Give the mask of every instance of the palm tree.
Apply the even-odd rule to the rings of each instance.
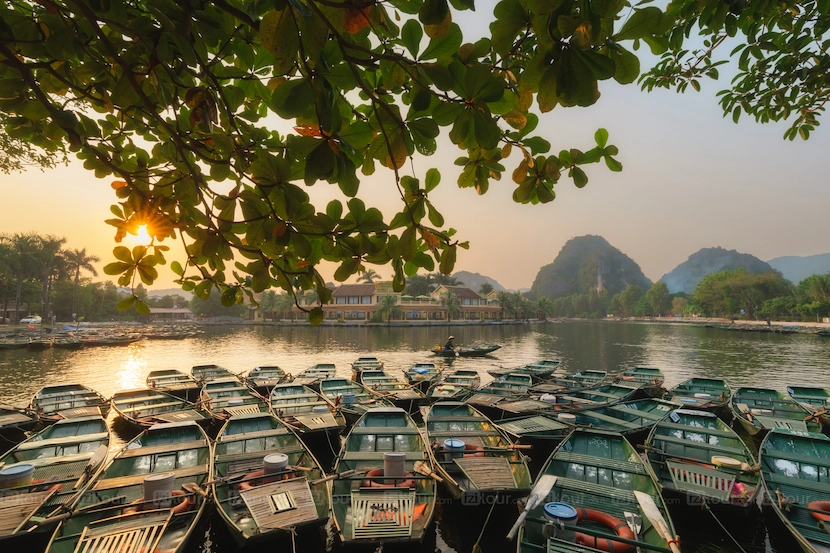
[[[5,237],[11,248],[11,254],[9,261],[14,275],[15,287],[15,320],[19,322],[20,316],[20,306],[24,281],[34,278],[38,273],[37,253],[40,239],[36,234],[32,233],[25,234],[17,233],[10,237]]]
[[[453,286],[457,286],[461,284],[457,279],[450,275],[446,275],[439,273],[431,273],[427,275],[427,279],[432,283],[438,285]]]
[[[512,311],[512,295],[505,290],[500,290],[502,291],[497,292],[496,301],[501,307],[500,318],[503,320],[506,312]]]
[[[266,290],[261,293],[258,301],[260,313],[262,314],[263,319],[266,318],[266,314],[271,314],[271,318],[273,318],[273,313],[276,307],[278,300],[278,294],[273,290]]]
[[[494,290],[493,286],[490,282],[485,282],[480,286],[479,290],[479,294],[483,296],[486,296]]]
[[[292,308],[295,304],[295,299],[293,295],[287,293],[277,294],[273,311],[278,314],[281,314],[287,311],[291,311]]]
[[[441,296],[441,305],[447,307],[448,320],[452,320],[453,316],[456,316],[460,314],[461,302],[458,296],[449,290]]]
[[[546,296],[542,296],[537,299],[536,304],[538,318],[541,320],[545,320],[547,316],[551,314],[552,309],[553,305],[550,299]]]
[[[530,306],[530,301],[519,292],[514,292],[512,299],[512,303],[514,307],[515,313],[518,319],[519,314],[522,320],[527,320],[527,312]]]
[[[385,314],[387,317],[387,324],[391,323],[391,318],[394,312],[397,308],[397,296],[387,295],[382,298],[380,304],[378,305],[377,312],[381,318]]]
[[[41,313],[44,319],[51,320],[51,307],[50,302],[52,282],[61,273],[64,266],[63,259],[61,255],[61,248],[67,239],[51,236],[47,236],[44,238],[40,238],[40,247],[37,256],[40,271],[42,286],[41,309]]]
[[[377,272],[372,269],[365,269],[357,278],[357,283],[362,281],[373,285],[375,279],[379,279],[382,277]]]
[[[433,289],[429,275],[416,274],[406,279],[406,286],[404,290],[405,293],[414,297],[424,295],[428,295]]]
[[[74,318],[77,313],[77,297],[80,280],[81,269],[90,272],[93,276],[97,276],[97,271],[92,263],[98,263],[101,259],[94,255],[88,255],[85,248],[82,249],[66,250],[63,254],[64,259],[70,270],[74,275],[74,285],[72,305],[72,313]]]

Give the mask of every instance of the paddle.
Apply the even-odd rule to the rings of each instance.
[[[107,445],[102,444],[95,452],[88,461],[84,470],[75,483],[72,489],[74,490],[79,488],[85,479],[94,468],[100,465],[106,457],[108,453],[108,449]]]
[[[317,480],[311,481],[310,484],[314,485],[335,480],[342,478],[353,476],[362,475],[369,471],[369,469],[358,471],[354,469],[352,469],[339,473],[333,474]]]
[[[678,546],[679,536],[672,537],[667,524],[662,514],[651,496],[643,492],[637,491],[633,491],[643,513],[648,519],[661,537],[666,540],[673,553],[681,553]]]
[[[828,414],[827,407],[823,407],[819,410],[817,410],[810,415],[804,418],[804,421],[808,421],[820,418],[821,417]]]
[[[199,495],[204,498],[208,496],[208,493],[197,484],[194,482],[189,482],[181,485],[182,489],[188,492]]]
[[[77,513],[103,507],[118,505],[122,504],[126,502],[126,496],[120,495],[98,503],[93,504],[74,510],[70,509],[63,513],[58,515],[48,517],[39,521],[34,521],[32,526],[25,531],[28,533],[32,532],[40,526],[46,525],[64,520],[72,516]]]
[[[437,482],[443,483],[445,481],[441,477],[434,472],[425,462],[421,461],[415,461],[413,469],[420,474],[427,476],[433,479]]]
[[[510,530],[507,535],[507,539],[511,540],[514,538],[522,524],[527,517],[531,510],[547,497],[557,480],[557,476],[553,475],[542,475],[534,486],[528,499],[524,509]]]

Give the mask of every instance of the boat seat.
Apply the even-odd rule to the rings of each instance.
[[[110,435],[106,432],[92,434],[67,436],[62,438],[55,438],[44,440],[37,440],[23,443],[18,446],[17,451],[25,451],[46,448],[56,446],[62,446],[95,441],[100,441],[107,440]]]
[[[428,419],[430,423],[431,422],[486,422],[485,418],[478,416],[438,416],[430,415]]]
[[[171,453],[181,451],[208,447],[208,443],[204,440],[197,440],[193,441],[172,443],[167,443],[150,446],[139,447],[135,448],[126,448],[120,455],[120,459],[153,455],[163,453]]]
[[[142,405],[125,409],[118,408],[122,413],[127,414],[134,414],[141,411],[151,411],[156,409],[174,406],[186,406],[185,402],[179,401],[174,401],[170,402],[160,403],[146,405]]]
[[[653,421],[657,421],[665,417],[671,409],[666,406],[666,410],[661,410],[659,406],[657,407],[656,412],[651,412],[629,408],[621,404],[622,405],[611,406],[609,409],[619,412],[636,416]]]
[[[583,411],[582,416],[595,419],[604,422],[619,426],[623,428],[632,430],[640,428],[644,425],[628,421],[615,417],[596,412],[588,411]]]
[[[130,397],[112,400],[115,405],[128,405],[137,403],[141,403],[151,401],[162,399],[169,399],[169,397],[165,395],[160,394],[151,395],[138,397]]]
[[[734,431],[714,429],[715,428],[708,428],[694,427],[687,425],[678,423],[670,422],[667,420],[658,423],[657,428],[659,429],[680,430],[686,432],[705,434],[711,436],[734,438],[736,437]]]
[[[362,489],[351,493],[352,519],[352,539],[380,540],[394,538],[411,538],[416,496],[415,491]]]
[[[94,491],[122,488],[142,484],[145,478],[153,473],[141,473],[143,474],[128,475],[120,477],[100,479],[91,489]],[[164,471],[174,473],[176,479],[185,478],[195,476],[206,475],[209,469],[208,465],[199,465],[199,466],[177,469],[170,471]]]
[[[468,458],[454,458],[453,460],[476,490],[513,490],[517,487],[509,461],[503,457],[472,457]]]
[[[34,492],[23,494],[9,495],[0,498],[0,537],[9,536],[19,531],[34,513],[56,493],[55,489],[46,491]]]
[[[164,533],[171,515],[167,511],[162,514],[147,516],[128,515],[124,520],[115,522],[111,519],[96,521],[85,527],[82,532],[75,549],[75,553],[139,553],[147,551],[155,551],[160,540]]]
[[[616,471],[620,471],[633,474],[648,474],[644,464],[630,461],[601,458],[594,456],[561,451],[556,454],[555,459],[584,465],[610,469]]]
[[[282,453],[289,455],[298,453],[302,453],[306,450],[300,445],[293,445],[289,447],[277,448],[270,448],[266,450],[260,450],[236,453],[228,454],[221,454],[216,456],[215,460],[215,464],[224,463],[230,463],[242,461],[250,459],[257,459],[261,462],[264,457],[273,453]]]
[[[802,464],[825,467],[830,467],[830,459],[822,457],[798,454],[765,448],[762,453],[765,458],[773,457],[789,461],[793,461]]]
[[[375,461],[382,462],[384,454],[392,451],[346,451],[340,460],[347,461]],[[426,452],[419,450],[415,451],[393,451],[396,453],[406,453],[406,461],[413,460],[422,460],[427,458]]]
[[[774,416],[766,416],[752,415],[754,420],[761,424],[762,427],[767,429],[780,428],[805,432],[809,431],[808,430],[807,422],[800,419],[783,418]]]
[[[398,435],[409,434],[415,435],[419,434],[419,430],[415,427],[409,426],[402,426],[398,427],[394,426],[382,427],[375,426],[369,427],[357,427],[357,426],[352,429],[350,434],[355,435],[384,435],[384,436],[392,434]]]
[[[233,434],[229,435],[223,435],[219,437],[218,442],[224,443],[252,439],[265,438],[275,436],[285,435],[289,433],[288,429],[281,427],[254,432]]]
[[[764,481],[770,482],[784,486],[799,488],[826,495],[830,495],[830,482],[826,481],[816,482],[795,477],[791,477],[776,473],[764,473]],[[770,490],[772,493],[774,496],[774,490]]]
[[[743,458],[746,454],[744,449],[714,444],[692,442],[688,440],[671,436],[660,435],[656,435],[652,438],[654,442],[660,441],[692,448],[705,448],[719,453],[723,453],[734,457]],[[671,455],[667,451],[667,455]]]
[[[675,490],[688,492],[716,499],[724,502],[728,502],[736,480],[736,474],[732,472],[727,472],[705,467],[695,464],[667,460],[666,465],[669,470]]]
[[[511,434],[519,436],[526,435],[531,435],[535,433],[555,431],[562,431],[569,430],[570,426],[543,416],[533,416],[524,419],[505,421],[500,421],[497,425],[503,430]]]

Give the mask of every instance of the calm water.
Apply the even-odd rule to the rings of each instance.
[[[393,372],[419,362],[452,363],[453,367],[479,369],[485,382],[491,379],[485,371],[493,366],[516,366],[543,358],[558,358],[571,370],[596,369],[611,372],[633,365],[659,366],[664,371],[668,388],[692,376],[723,377],[732,385],[761,385],[782,390],[788,384],[830,385],[830,338],[808,335],[729,331],[678,324],[594,323],[576,322],[501,326],[420,328],[274,327],[210,327],[198,338],[175,341],[145,340],[126,347],[102,347],[73,351],[54,349],[38,352],[23,350],[0,351],[0,402],[25,405],[43,385],[79,381],[108,396],[119,390],[144,386],[146,374],[155,369],[177,369],[187,372],[192,365],[214,363],[236,372],[245,372],[260,364],[276,364],[294,374],[317,362],[334,362],[342,375],[350,375],[350,362],[360,355],[374,354]],[[439,509],[436,532],[415,551],[470,552],[489,511],[486,507],[471,509],[443,502]],[[739,520],[722,521],[747,551],[785,552],[798,550],[771,512],[751,514]],[[715,552],[740,551],[706,512],[680,506],[671,512],[684,542],[683,552]],[[481,542],[484,553],[515,549],[503,537],[515,517],[514,506],[497,506]],[[426,350],[443,342],[451,331],[457,344],[464,346],[503,344],[502,348],[486,359],[436,359]],[[230,546],[222,525],[207,522],[197,536],[194,550],[224,551]],[[323,550],[323,542],[297,544],[297,550]]]

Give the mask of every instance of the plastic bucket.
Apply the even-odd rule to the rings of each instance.
[[[324,405],[315,405],[312,409],[312,413],[317,415],[324,414],[329,412],[328,407]]]
[[[573,425],[576,423],[576,416],[570,413],[560,413],[557,417],[558,421],[566,424]]]
[[[446,439],[444,442],[444,449],[448,452],[444,454],[445,461],[450,461],[454,458],[462,458],[465,450],[465,444],[462,440],[456,439]]]
[[[289,458],[286,454],[280,453],[268,454],[263,459],[263,473],[266,475],[272,474],[283,471],[288,465]]]
[[[711,400],[712,397],[711,394],[705,393],[696,393],[695,392],[694,397],[701,400]]]
[[[550,403],[552,404],[556,403],[557,397],[556,395],[550,394],[543,394],[540,398],[540,400],[546,403]]]
[[[565,541],[574,542],[576,532],[559,527],[559,523],[572,525],[576,525],[578,516],[575,508],[568,504],[559,502],[551,502],[544,505],[544,517],[552,523],[556,530],[556,537]]]
[[[346,392],[341,395],[341,402],[344,404],[349,405],[355,403],[355,394],[351,392]]]
[[[384,476],[404,477],[405,471],[406,453],[398,452],[385,452],[383,455],[384,469],[383,467]],[[402,480],[397,480],[391,481],[387,480],[386,483],[392,483],[396,485],[402,482]]]
[[[144,501],[151,501],[159,508],[169,508],[172,504],[172,493],[175,480],[175,474],[171,472],[169,473],[160,473],[148,475],[143,481],[144,487]]]
[[[418,374],[421,375],[427,374],[429,372],[428,369],[422,368],[416,368],[412,370],[414,371],[413,372]]]
[[[10,466],[0,470],[0,489],[12,488],[22,486],[26,486],[31,484],[34,470],[34,465],[24,463]]]

